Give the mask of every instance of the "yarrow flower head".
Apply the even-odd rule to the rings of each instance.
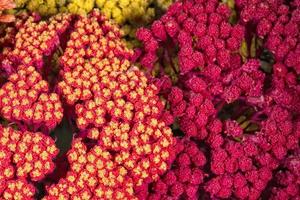
[[[73,140],[71,149],[68,153],[68,160],[70,164],[70,169],[67,173],[66,178],[60,180],[58,184],[54,184],[48,187],[46,199],[57,198],[68,198],[72,197],[114,199],[137,199],[133,189],[146,181],[156,180],[160,174],[166,171],[170,163],[169,159],[172,154],[173,139],[171,129],[159,118],[162,114],[163,105],[157,94],[158,90],[153,84],[149,84],[144,74],[131,64],[130,60],[133,54],[131,50],[127,49],[120,38],[120,33],[116,26],[108,22],[98,10],[94,10],[88,17],[80,17],[75,24],[75,30],[71,34],[70,39],[67,43],[66,50],[60,61],[62,68],[61,72],[63,79],[58,85],[59,92],[70,106],[75,106],[76,123],[80,131],[79,136],[90,139],[90,142],[80,139]]]
[[[32,199],[36,192],[33,183],[42,179],[53,171],[55,166],[54,165],[53,160],[56,156],[58,152],[53,140],[48,136],[46,136],[41,133],[34,133],[26,131],[24,132],[14,130],[13,128],[0,126],[0,176],[0,196],[6,199],[19,198],[23,199],[24,198]]]
[[[233,102],[242,95],[244,95],[249,99],[253,98],[257,98],[261,96],[264,83],[265,76],[263,72],[259,69],[261,65],[260,64],[259,60],[252,59],[254,60],[249,60],[238,69],[232,71],[224,76],[223,80],[223,84],[225,85],[223,97],[226,101],[227,103],[231,103]]]
[[[18,73],[12,74],[9,78],[9,82],[5,83],[0,90],[0,95],[1,99],[0,104],[0,109],[1,115],[5,118],[11,121],[22,121],[29,125],[43,125],[40,123],[45,123],[44,125],[49,129],[53,128],[61,121],[63,114],[63,109],[59,97],[56,93],[48,93],[49,91],[48,84],[35,69],[33,66],[26,67],[22,65],[18,67]]]
[[[156,181],[150,185],[146,183],[137,189],[140,199],[144,199],[146,195],[148,199],[167,199],[165,198],[179,199],[183,198],[188,199],[197,199],[201,185],[204,181],[206,175],[203,169],[206,162],[206,158],[204,154],[195,142],[190,141],[182,139],[184,140],[179,140],[175,147],[176,155],[177,155],[173,163],[171,168],[162,176]]]
[[[224,4],[218,4],[219,1],[211,0],[206,2],[200,1],[179,1],[172,4],[165,14],[158,20],[153,23],[150,29],[140,28],[137,33],[137,37],[144,45],[143,53],[141,57],[141,64],[146,67],[153,68],[154,64],[157,60],[157,52],[160,46],[166,44],[169,48],[164,48],[164,55],[168,56],[172,56],[172,48],[179,47],[178,56],[178,64],[181,73],[186,73],[194,69],[207,67],[207,65],[215,63],[222,68],[230,68],[230,62],[231,52],[239,50],[244,34],[244,30],[242,26],[238,25],[233,26],[228,22],[230,14],[229,8]]]
[[[246,85],[256,79],[258,83],[264,76],[254,71],[252,76],[247,74],[258,69],[249,69],[245,66],[245,71],[240,70],[242,65],[240,56],[237,53],[241,45],[244,35],[244,28],[240,25],[232,25],[229,23],[230,11],[226,4],[219,4],[218,1],[212,0],[207,2],[199,1],[179,1],[174,3],[160,19],[153,22],[151,29],[142,28],[137,31],[137,38],[144,44],[139,59],[141,65],[151,70],[155,69],[156,63],[163,66],[159,72],[160,74],[154,81],[160,92],[165,98],[169,100],[171,117],[168,118],[171,124],[172,119],[178,119],[180,129],[188,136],[196,137],[200,139],[206,139],[208,132],[206,126],[213,122],[218,111],[215,106],[216,102],[213,97],[218,96],[231,102],[237,99],[240,94],[249,93],[250,96],[255,95],[259,95],[260,89],[259,83],[256,88],[247,88]],[[164,74],[171,74],[172,81],[177,84],[172,87],[172,82],[168,85]],[[234,76],[241,77],[239,82],[233,83]],[[236,95],[232,96],[233,89]],[[161,56],[158,54],[163,51]],[[159,55],[162,59],[158,59]]]
[[[265,41],[263,45],[273,54],[277,62],[283,62],[285,66],[286,70],[293,69],[295,73],[300,74],[300,62],[298,58],[300,54],[300,34],[299,36],[300,20],[299,16],[300,10],[299,5],[297,5],[297,0],[291,2],[286,4],[281,1],[253,1],[249,2],[243,1],[238,1],[237,5],[241,11],[241,18],[244,23],[253,23],[254,27],[256,27],[256,34]]]
[[[1,98],[0,111],[4,118],[18,123],[22,121],[27,125],[34,125],[36,131],[40,127],[52,129],[62,120],[63,114],[63,109],[59,97],[55,92],[51,92],[48,83],[41,74],[48,73],[52,70],[44,63],[45,57],[51,57],[54,51],[60,43],[59,36],[65,32],[70,23],[72,16],[67,14],[61,14],[51,18],[49,22],[41,21],[39,15],[25,16],[20,16],[15,27],[19,29],[12,42],[13,49],[8,48],[7,53],[3,55],[2,65],[8,77],[8,82],[5,83],[0,90]]]
[[[66,14],[59,14],[49,19],[49,22],[41,21],[39,16],[35,15],[31,16],[23,23],[15,37],[15,46],[13,50],[7,55],[8,59],[7,64],[11,62],[15,63],[19,63],[26,66],[35,65],[39,69],[44,65],[43,60],[43,56],[49,56],[58,46],[60,42],[59,36],[66,31],[73,16]]]
[[[97,145],[88,150],[86,146],[80,138],[73,141],[71,150],[68,153],[68,160],[70,164],[70,169],[67,174],[66,178],[60,180],[58,184],[52,185],[48,188],[48,194],[45,199],[77,197],[80,198],[127,199],[137,199],[133,189],[140,185],[147,179],[154,180],[158,178],[158,174],[160,174],[166,170],[168,163],[165,162],[169,157],[168,146],[172,143],[165,139],[159,138],[157,143],[149,144],[145,143],[136,136],[131,136],[133,139],[127,139],[129,134],[120,131],[120,129],[115,129],[116,136],[114,136],[115,142],[111,143],[112,138],[106,135],[101,139]],[[165,129],[161,134],[166,134]],[[146,135],[142,138],[150,137]],[[110,129],[105,128],[106,132]],[[134,134],[130,131],[130,135]],[[118,137],[120,134],[120,140]]]
[[[297,199],[299,195],[300,191],[300,179],[299,172],[300,166],[299,149],[296,149],[295,151],[282,162],[282,166],[286,169],[284,170],[279,170],[275,175],[277,186],[276,186],[272,188],[272,192],[271,199],[278,200],[284,198],[293,199]]]
[[[118,71],[122,72],[128,69],[130,66],[129,60],[132,55],[132,50],[127,49],[124,43],[121,42],[119,29],[113,24],[105,19],[103,15],[93,13],[95,14],[89,18],[83,17],[75,23],[76,30],[71,34],[70,39],[67,44],[67,47],[60,61],[62,68],[63,81],[58,84],[58,88],[65,97],[68,104],[73,104],[82,99],[83,101],[91,99],[95,93],[99,93],[102,88],[103,90],[106,84],[110,83],[109,77],[112,73],[115,77]],[[85,60],[89,60],[89,62],[85,62]],[[116,83],[114,83],[114,87],[116,87]],[[89,48],[84,48],[86,46]]]
[[[284,159],[289,151],[293,151],[298,148],[299,134],[299,126],[296,120],[292,123],[292,113],[285,109],[279,106],[275,106],[264,109],[261,114],[265,115],[268,118],[263,120],[256,116],[252,117],[251,121],[255,122],[261,126],[261,131],[247,132],[247,128],[242,128],[249,122],[244,122],[240,124],[236,121],[228,120],[224,122],[224,134],[226,135],[222,141],[216,145],[215,143],[216,136],[210,136],[209,141],[213,148],[211,152],[211,170],[216,176],[206,183],[205,189],[213,197],[228,198],[234,195],[241,199],[249,198],[250,199],[257,199],[265,189],[268,183],[272,178],[272,170],[276,169]]]

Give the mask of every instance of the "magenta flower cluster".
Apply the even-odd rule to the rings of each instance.
[[[271,0],[265,1],[259,0],[250,2],[243,0],[237,0],[237,6],[241,11],[241,23],[248,23],[250,22],[254,24],[256,28],[255,32],[257,36],[264,40],[264,46],[270,50],[273,53],[276,60],[278,62],[284,63],[286,70],[281,73],[286,73],[290,70],[294,70],[298,75],[300,72],[300,62],[299,58],[300,52],[300,39],[299,30],[300,16],[299,1],[296,0],[291,2],[290,4],[285,4],[283,0],[269,1]]]
[[[160,93],[166,100],[166,111],[164,118],[166,124],[173,124],[174,135],[177,133],[179,150],[171,167],[157,182],[148,184],[141,190],[146,199],[260,199],[298,199],[300,195],[299,180],[299,168],[300,110],[299,60],[300,52],[300,2],[296,0],[289,2],[279,0],[275,1],[243,0],[236,1],[235,13],[224,3],[214,0],[185,0],[175,2],[161,18],[153,22],[151,27],[138,29],[137,37],[143,45],[136,52],[137,59],[148,72],[157,75],[152,81],[160,88]],[[196,158],[202,160],[201,164],[193,163]]]

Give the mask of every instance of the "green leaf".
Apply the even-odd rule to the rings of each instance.
[[[70,149],[72,140],[73,138],[73,133],[71,125],[67,119],[65,118],[63,118],[62,122],[51,132],[51,136],[53,136],[56,140],[56,145],[57,147],[60,151],[59,156],[63,155],[65,153]]]

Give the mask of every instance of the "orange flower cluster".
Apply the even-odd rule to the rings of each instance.
[[[3,117],[9,120],[14,121],[22,121],[30,125],[44,125],[50,129],[55,127],[61,120],[63,116],[63,109],[59,97],[56,93],[48,93],[48,83],[42,79],[41,75],[37,72],[33,66],[26,67],[24,66],[19,66],[17,73],[12,74],[8,79],[10,81],[6,83],[0,89],[0,112]]]
[[[174,143],[171,130],[160,118],[164,106],[157,95],[158,91],[154,85],[149,83],[145,75],[130,63],[132,53],[121,40],[119,30],[112,24],[105,20],[98,10],[94,10],[88,17],[81,17],[75,24],[75,29],[71,36],[64,54],[60,61],[63,67],[62,74],[63,80],[58,87],[60,92],[68,104],[75,106],[78,128],[85,132],[91,143],[87,140],[77,139],[73,141],[72,148],[68,153],[68,158],[70,165],[70,170],[65,178],[61,179],[58,184],[51,185],[47,190],[49,195],[44,199],[137,199],[134,189],[146,181],[156,180],[158,176],[167,170]]]
[[[12,52],[10,53],[9,58],[11,61],[18,62],[24,65],[28,66],[33,65],[39,68],[43,67],[43,56],[47,56],[51,54],[60,43],[59,36],[66,31],[72,19],[72,15],[68,14],[60,14],[52,17],[47,21],[40,21],[38,16],[30,16],[18,31],[15,37],[15,46]]]
[[[14,130],[13,128],[0,126],[0,196],[4,197],[4,199],[29,199],[35,194],[35,188],[26,180],[34,181],[38,181],[44,178],[48,174],[52,172],[54,168],[54,164],[52,161],[59,152],[51,138],[40,133],[34,133],[26,131],[24,132]]]
[[[14,15],[6,14],[2,14],[3,11],[7,9],[12,9],[16,7],[16,6],[13,0],[1,0],[0,3],[0,22],[6,23],[13,22],[15,19]]]

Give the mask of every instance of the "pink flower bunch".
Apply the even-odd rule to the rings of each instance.
[[[300,89],[297,76],[295,73],[286,71],[285,69],[285,65],[282,63],[277,63],[273,65],[274,74],[271,78],[271,82],[272,82],[265,99],[266,99],[267,105],[271,105],[270,102],[274,102],[279,105],[286,108],[287,110],[292,111],[296,113],[300,112],[300,105],[299,101],[300,97],[300,92],[299,94]]]
[[[272,171],[277,165],[277,160],[269,153],[262,150],[259,145],[252,141],[253,138],[245,136],[242,143],[229,139],[225,139],[222,146],[211,150],[211,172],[216,175],[206,183],[205,190],[210,193],[211,197],[228,198],[234,195],[235,196],[240,199],[257,199],[265,188],[272,177]]]
[[[168,95],[168,99],[170,100],[171,108],[171,113],[174,118],[178,118],[180,126],[182,130],[186,135],[191,136],[198,137],[203,140],[207,135],[206,126],[209,122],[209,121],[215,117],[216,111],[212,102],[209,96],[207,97],[205,93],[206,83],[200,78],[194,76],[185,82],[188,86],[193,89],[189,90],[185,90],[186,94],[184,94],[183,89],[176,87],[172,87],[170,92]]]
[[[203,69],[210,68],[210,65],[217,65],[220,69],[232,68],[230,61],[233,55],[239,48],[244,36],[244,28],[240,25],[232,25],[228,22],[231,12],[229,8],[224,4],[220,4],[217,0],[201,1],[179,1],[172,4],[166,13],[158,20],[153,23],[150,29],[142,28],[138,30],[137,37],[144,45],[140,61],[142,65],[149,68],[153,68],[155,63],[158,59],[157,53],[161,45],[165,46],[161,57],[168,59],[174,54],[173,49],[178,48],[178,61],[180,73],[186,73],[194,69],[202,68]]]
[[[260,146],[265,150],[271,151],[278,160],[282,160],[286,155],[288,150],[291,150],[297,148],[299,144],[298,143],[300,135],[299,132],[299,124],[297,120],[293,120],[293,114],[287,110],[283,108],[278,106],[274,106],[266,110],[265,114],[268,115],[268,120],[261,122],[261,131],[257,135],[260,140],[256,142]]]
[[[275,170],[286,156],[289,151],[293,151],[299,147],[299,124],[291,119],[292,114],[279,106],[275,106],[269,110],[267,109],[264,113],[269,119],[260,121],[261,130],[250,134],[243,130],[239,124],[235,121],[229,120],[224,122],[224,132],[227,136],[220,142],[213,141],[215,137],[209,139],[213,148],[211,151],[211,160],[210,167],[212,173],[217,175],[206,183],[205,190],[215,197],[228,198],[233,195],[241,199],[258,199],[263,191],[265,190],[268,183],[272,178],[272,170]],[[253,121],[257,120],[254,115],[251,120]]]
[[[223,198],[228,198],[233,195],[240,199],[258,199],[266,187],[268,183],[272,178],[272,170],[275,170],[286,156],[288,152],[299,148],[299,124],[291,120],[291,113],[279,106],[275,106],[269,110],[267,109],[264,113],[269,119],[261,121],[261,130],[251,134],[247,133],[236,121],[229,120],[224,122],[224,131],[226,138],[221,142],[217,146],[215,141],[211,153],[211,160],[210,167],[212,173],[217,175],[206,183],[205,189],[211,196]],[[253,121],[258,120],[253,117]]]
[[[284,1],[247,1],[241,0],[236,3],[238,7],[241,11],[241,22],[248,24],[252,23],[252,27],[256,28],[256,35],[264,40],[264,45],[274,56],[276,62],[284,63],[286,72],[291,70],[295,73],[300,74],[300,62],[298,58],[300,55],[300,36],[299,32],[300,26],[300,12],[299,3],[297,0],[291,1],[288,3],[284,3]]]
[[[295,199],[295,200],[299,199],[300,189],[300,170],[299,172],[300,166],[300,153],[298,148],[294,152],[283,161],[283,169],[278,171],[275,176],[276,182],[277,185],[272,188],[272,193],[271,198],[272,200],[287,199]]]
[[[265,74],[261,71],[259,70],[260,66],[260,64],[259,60],[253,59],[254,60],[249,60],[243,65],[239,68],[235,70],[230,71],[230,73],[224,75],[222,82],[222,83],[225,87],[224,88],[224,92],[222,96],[227,103],[231,103],[238,99],[241,96],[245,96],[249,100],[254,98],[258,98],[261,96],[263,87],[264,85]]]
[[[153,80],[159,89],[162,96],[166,101],[167,111],[163,117],[167,124],[174,123],[173,127],[180,136],[179,140],[201,142],[207,150],[209,166],[205,171],[206,177],[195,193],[197,198],[208,195],[212,199],[218,198],[225,199],[235,198],[240,199],[259,199],[270,186],[274,180],[273,172],[279,169],[282,163],[291,152],[299,147],[299,110],[300,91],[297,68],[297,60],[295,54],[297,48],[298,34],[293,23],[299,25],[297,20],[299,6],[296,1],[287,5],[280,1],[237,1],[237,23],[232,25],[229,22],[230,10],[226,5],[213,0],[207,1],[186,0],[175,2],[159,20],[155,21],[149,29],[143,28],[137,32],[137,37],[142,43],[144,47],[136,52],[142,65],[158,75]],[[270,46],[271,37],[277,35],[284,41],[294,42],[287,53],[280,57]],[[286,34],[273,30],[267,31],[265,35],[258,33],[269,28],[259,24],[266,18],[272,18],[272,23],[281,22],[292,30],[290,34]],[[238,53],[243,39],[252,57],[243,57]],[[273,18],[272,12],[281,12],[279,7],[288,7],[285,17],[288,21],[284,22],[284,17]],[[143,189],[150,193],[155,191],[156,184],[166,189],[160,180]],[[267,50],[275,55],[266,66],[263,56]],[[255,33],[260,38],[254,54],[251,46]],[[168,199],[163,193],[154,198]],[[286,62],[289,58],[295,62],[289,66]],[[261,31],[252,31],[253,26]],[[193,10],[201,10],[196,15]],[[256,16],[256,7],[260,11]],[[169,190],[160,189],[170,194]],[[279,43],[273,46],[279,48]],[[189,197],[184,193],[184,199]],[[172,166],[176,166],[175,160]]]
[[[176,158],[173,162],[172,167],[154,183],[150,184],[145,184],[138,188],[137,190],[139,194],[139,199],[149,199],[153,200],[166,199],[194,199],[198,199],[199,193],[198,193],[200,186],[204,181],[206,175],[203,169],[206,163],[206,158],[203,152],[198,144],[192,141],[186,140],[179,140],[175,147],[176,154]]]

